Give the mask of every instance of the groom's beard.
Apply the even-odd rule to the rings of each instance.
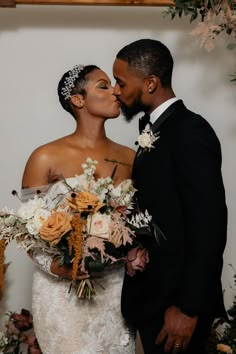
[[[128,106],[123,102],[120,100],[119,100],[121,104],[121,110],[124,116],[126,121],[129,122],[133,119],[134,116],[140,112],[146,111],[148,107],[142,103],[141,96],[142,96],[142,92],[140,91],[135,99],[130,106]]]

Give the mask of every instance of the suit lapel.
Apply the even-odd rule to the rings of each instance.
[[[153,124],[151,128],[152,132],[155,133],[157,132],[160,127],[172,114],[176,109],[183,108],[185,107],[182,100],[179,100],[175,102],[164,111]],[[141,149],[140,145],[136,153],[136,158],[140,156],[142,151],[142,147]]]
[[[178,108],[182,106],[184,106],[182,100],[179,100],[175,102],[164,111],[161,115],[154,123],[152,126],[151,130],[152,130],[154,134],[166,120],[167,118],[171,116],[174,111]]]

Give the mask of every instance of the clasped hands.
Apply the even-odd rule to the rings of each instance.
[[[130,277],[133,277],[136,273],[136,271],[141,271],[142,273],[145,269],[145,268],[149,261],[149,255],[147,250],[140,246],[137,246],[129,251],[127,255],[126,263],[127,273]]]

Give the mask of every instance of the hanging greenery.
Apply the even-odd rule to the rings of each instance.
[[[175,6],[169,7],[164,13],[164,15],[170,15],[172,20],[178,15],[181,19],[182,15],[190,17],[190,23],[198,19],[199,20],[197,25],[190,33],[193,35],[199,36],[200,42],[200,47],[204,47],[208,52],[214,48],[214,39],[218,36],[225,34],[229,35],[233,38],[233,42],[226,47],[231,50],[236,49],[236,0],[191,0],[174,0]],[[231,81],[236,83],[236,72],[231,75]]]

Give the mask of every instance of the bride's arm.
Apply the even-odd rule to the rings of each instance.
[[[52,276],[72,280],[72,265],[68,265],[64,264],[63,265],[59,265],[59,257],[54,257],[56,256],[49,255],[44,252],[40,250],[36,250],[32,251],[29,251],[28,253],[30,257],[39,268],[46,273],[52,275]],[[87,273],[82,272],[78,272],[77,275],[77,279],[80,280],[85,279],[89,277]]]
[[[30,257],[39,268],[46,273],[51,275],[55,277],[59,277],[59,274],[57,274],[54,264],[55,264],[55,260],[54,260],[52,255],[48,255],[43,252],[40,250],[35,250],[33,251],[29,251],[28,253]]]
[[[53,182],[51,178],[54,164],[54,159],[53,155],[49,153],[47,145],[38,148],[31,154],[26,164],[23,175],[22,182],[22,199],[25,200],[29,199],[32,195],[32,192],[36,190],[38,186],[44,186],[39,188],[41,192],[45,192],[47,189],[49,184]],[[43,251],[39,249],[34,250],[28,253],[30,257],[39,268],[46,273],[56,277],[72,279],[72,265],[59,265],[59,258],[49,254],[47,254]],[[78,273],[77,279],[83,279],[88,278],[87,273]]]

